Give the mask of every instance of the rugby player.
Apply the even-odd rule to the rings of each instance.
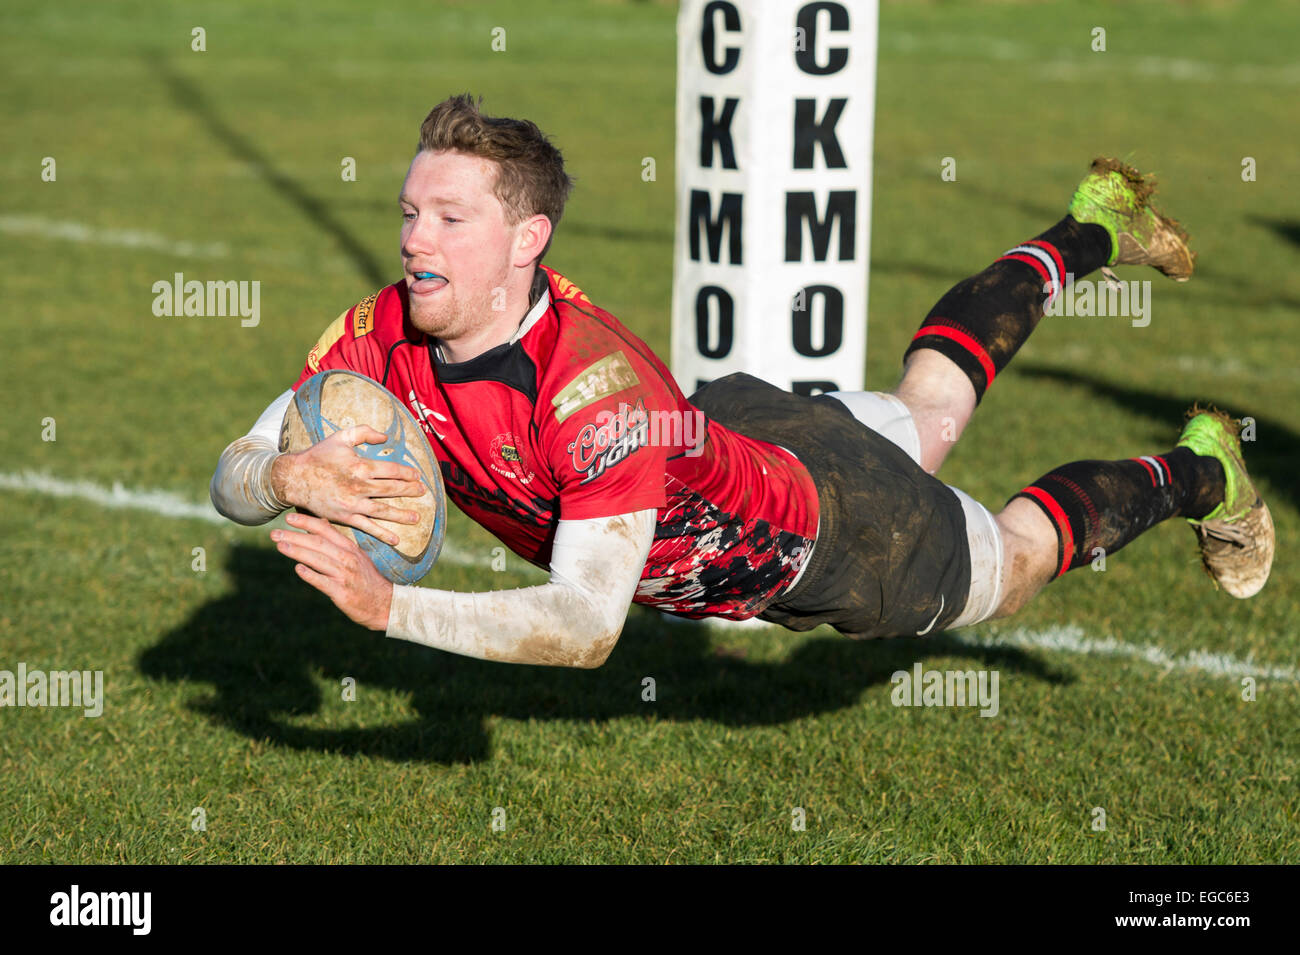
[[[687,398],[653,351],[559,272],[542,265],[572,186],[560,153],[532,122],[488,116],[465,94],[448,99],[429,112],[399,198],[402,278],[339,315],[311,349],[294,389],[319,370],[349,369],[379,381],[410,408],[430,438],[451,501],[525,559],[551,572],[547,584],[472,594],[391,584],[330,520],[396,542],[375,520],[416,521],[396,499],[423,493],[414,468],[363,460],[352,448],[385,439],[368,426],[348,428],[295,455],[278,453],[278,431],[293,388],[272,402],[250,432],[223,451],[210,489],[217,510],[241,524],[265,523],[289,507],[303,508],[270,536],[304,581],[325,593],[353,621],[387,635],[482,659],[591,668],[606,661],[634,601],[685,617],[760,618],[797,630],[828,624],[852,637],[926,635],[1014,613],[1053,578],[1117,550],[1160,521],[1181,515],[1196,532],[1204,565],[1219,586],[1238,598],[1256,594],[1268,577],[1274,546],[1272,520],[1244,468],[1237,427],[1225,413],[1193,409],[1174,448],[1134,458],[1069,462],[1026,486],[997,515],[933,476],[1068,274],[1078,278],[1115,263],[1150,265],[1178,281],[1190,278],[1195,262],[1180,227],[1150,207],[1151,182],[1116,160],[1096,160],[1059,222],[948,291],[925,318],[904,356],[902,381],[894,391],[799,396],[740,373],[714,381]]]

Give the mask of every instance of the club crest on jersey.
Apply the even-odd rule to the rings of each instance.
[[[506,432],[495,437],[490,446],[491,457],[490,466],[493,470],[513,480],[517,480],[522,484],[527,485],[534,479],[535,473],[525,462],[521,449],[522,443],[512,432]]]
[[[584,425],[574,442],[569,444],[567,450],[572,456],[574,470],[585,475],[580,484],[588,483],[648,444],[650,435],[649,416],[641,398],[634,407],[622,402],[617,413],[605,411],[597,415],[597,422]]]

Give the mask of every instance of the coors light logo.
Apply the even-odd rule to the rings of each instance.
[[[597,422],[584,425],[574,442],[569,444],[567,450],[571,453],[575,470],[586,475],[580,483],[585,484],[593,480],[640,448],[649,444],[650,431],[649,418],[641,398],[634,407],[622,402],[617,413],[604,411],[597,415]]]

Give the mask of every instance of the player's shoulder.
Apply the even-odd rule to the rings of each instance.
[[[542,264],[540,268],[548,283],[552,301],[556,305],[563,303],[574,307],[591,309],[595,307],[585,292],[569,279],[554,269]]]
[[[620,347],[634,345],[637,351],[647,355],[652,354],[648,346],[621,323],[614,315],[593,303],[589,296],[571,280],[548,266],[540,266],[549,283],[551,311],[554,316],[557,340],[563,346],[562,357],[593,353],[607,346]]]
[[[667,369],[646,343],[629,330],[611,314],[597,306],[575,283],[549,267],[542,266],[549,281],[552,308],[555,318],[554,336],[539,375],[542,404],[553,406],[556,419],[561,422],[577,411],[615,394],[661,393],[661,400],[672,401],[674,387]]]
[[[548,282],[551,305],[560,327],[560,333],[566,337],[580,341],[617,340],[629,333],[612,314],[593,303],[589,296],[570,279],[550,267],[542,265],[541,269]]]
[[[307,363],[309,368],[317,370],[321,359],[336,347],[357,347],[374,346],[384,350],[406,335],[406,292],[404,283],[398,282],[380,289],[346,309],[326,327],[309,353]]]

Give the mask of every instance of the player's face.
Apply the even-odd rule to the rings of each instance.
[[[411,164],[399,201],[402,214],[401,251],[413,325],[428,334],[451,341],[501,317],[510,279],[518,229],[507,224],[505,210],[493,192],[498,167],[492,161],[461,153],[420,151]]]

